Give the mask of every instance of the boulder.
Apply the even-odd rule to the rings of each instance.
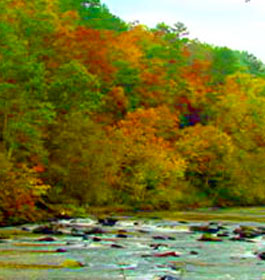
[[[43,226],[39,226],[35,228],[34,228],[32,232],[36,234],[43,234],[47,235],[51,234],[56,235],[60,235],[64,234],[55,227],[51,225],[45,225]]]
[[[159,280],[180,280],[180,278],[178,277],[173,276],[169,275],[164,275],[166,276],[162,276]]]
[[[200,241],[215,242],[219,242],[223,241],[223,240],[209,233],[206,233],[204,234],[197,240]]]
[[[262,230],[259,229],[255,227],[249,226],[239,226],[241,227],[237,228],[233,231],[235,235],[236,234],[239,235],[240,238],[254,238],[259,236],[262,235]]]
[[[56,252],[63,253],[67,252],[67,250],[63,248],[58,248],[56,251]]]
[[[224,228],[223,227],[217,224],[209,224],[207,225],[202,225],[196,226],[198,225],[192,226],[189,227],[190,231],[195,232],[199,232],[215,234],[216,233],[220,230]]]

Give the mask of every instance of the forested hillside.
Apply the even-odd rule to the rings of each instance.
[[[39,219],[47,211],[70,211],[80,207],[107,206],[132,207],[136,209],[185,209],[189,207],[247,205],[262,204],[265,200],[265,67],[258,59],[246,52],[235,51],[225,47],[216,47],[188,39],[186,27],[181,22],[172,27],[162,23],[153,29],[134,23],[126,23],[110,13],[107,7],[96,0],[85,1],[79,0],[0,0],[0,221],[14,222]]]

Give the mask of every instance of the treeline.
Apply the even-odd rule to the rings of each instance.
[[[73,210],[79,207],[108,206],[133,207],[139,209],[174,209],[188,207],[246,205],[261,204],[265,199],[265,176],[265,69],[263,63],[246,52],[233,51],[225,47],[216,47],[188,39],[186,27],[180,22],[171,27],[163,23],[152,29],[136,23],[126,23],[110,13],[107,7],[96,0],[85,1],[69,0],[15,0],[1,0],[0,5],[0,222],[7,221],[15,222],[40,218],[44,210]]]

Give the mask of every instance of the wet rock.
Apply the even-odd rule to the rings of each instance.
[[[178,277],[167,275],[160,277],[159,280],[180,280],[180,278]]]
[[[152,239],[157,240],[167,240],[167,237],[165,236],[152,236]]]
[[[181,253],[174,251],[171,251],[167,252],[159,253],[152,255],[155,257],[178,257],[182,254]]]
[[[183,224],[188,224],[190,222],[186,221],[181,221],[183,220],[179,221],[178,222],[178,223]]]
[[[233,231],[234,233],[239,235],[242,238],[254,238],[259,236],[262,235],[262,231],[255,227],[247,226],[239,226],[241,227],[237,228]]]
[[[117,244],[111,244],[112,249],[113,248],[117,248],[121,249],[126,248],[124,246]]]
[[[169,235],[168,240],[176,240],[176,238],[171,236],[170,237]]]
[[[114,218],[105,218],[103,219],[99,219],[98,222],[104,226],[114,226],[118,220]]]
[[[200,241],[215,242],[219,242],[223,241],[223,240],[209,233],[206,233],[204,234],[197,240]]]
[[[88,241],[89,239],[89,238],[85,233],[82,237],[84,241]]]
[[[105,231],[101,228],[97,227],[94,227],[94,228],[84,231],[84,233],[89,235],[90,234],[104,234],[107,232]]]
[[[39,238],[37,241],[46,242],[53,242],[59,240],[57,238],[48,236],[48,237]]]
[[[191,253],[189,254],[193,255],[197,255],[200,254],[196,251],[193,250],[189,252]]]
[[[119,238],[127,238],[128,236],[124,234],[117,234],[116,237]]]
[[[53,226],[40,226],[36,228],[31,231],[36,234],[43,234],[47,235],[51,234],[55,235],[59,235],[63,234],[63,233]]]
[[[260,252],[262,253],[258,253],[258,257],[262,260],[265,260],[265,252]]]
[[[200,232],[209,233],[213,234],[218,232],[218,231],[222,229],[222,227],[217,224],[210,224],[208,225],[191,226],[189,227],[190,231],[195,232]]]
[[[98,237],[94,237],[91,239],[95,242],[100,242],[102,239]]]
[[[176,240],[176,238],[171,236],[152,236],[152,239],[157,240]]]
[[[67,252],[67,250],[63,248],[58,248],[56,251],[56,252],[63,253]]]

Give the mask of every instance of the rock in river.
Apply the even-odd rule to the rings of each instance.
[[[60,231],[55,227],[51,225],[52,226],[46,225],[43,226],[39,226],[34,229],[33,228],[33,233],[40,234],[52,234],[56,235],[60,234],[61,236],[62,232]]]
[[[211,234],[207,233],[203,234],[198,240],[199,241],[206,241],[215,242],[219,242],[223,241],[223,240]]]
[[[54,237],[49,236],[47,237],[40,238],[36,241],[47,242],[53,242],[58,240],[58,239]]]
[[[159,280],[180,280],[180,278],[174,276],[166,275],[164,277],[163,275],[160,279],[159,277]]]
[[[105,218],[103,219],[99,219],[98,222],[104,226],[114,226],[118,220],[114,218]]]

